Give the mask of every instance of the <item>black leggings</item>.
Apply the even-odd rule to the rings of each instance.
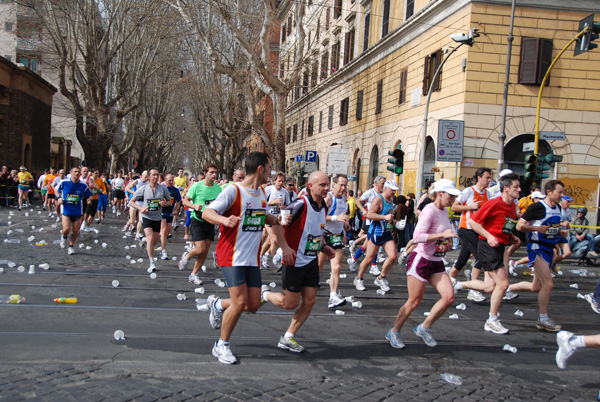
[[[481,263],[478,257],[478,249],[479,235],[473,230],[462,228],[458,228],[458,235],[461,241],[461,247],[458,258],[455,262],[454,266],[457,270],[461,270],[467,262],[471,254],[475,257],[475,263],[471,265],[475,268],[481,268]]]

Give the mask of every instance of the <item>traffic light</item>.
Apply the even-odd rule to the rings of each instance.
[[[538,155],[534,153],[530,153],[525,155],[525,163],[524,178],[528,181],[532,181],[536,179],[537,173]]]
[[[554,167],[556,162],[560,162],[564,159],[562,155],[549,154],[539,158],[537,175],[536,178],[540,183],[544,179],[549,178],[549,174],[544,172],[549,171],[549,170]]]
[[[403,173],[404,157],[404,153],[401,149],[401,145],[398,145],[398,148],[392,151],[388,151],[388,155],[392,157],[387,159],[387,160],[390,165],[386,169],[399,175]]]
[[[598,44],[592,43],[595,40],[600,38],[600,22],[594,22],[594,13],[579,22],[578,32],[580,32],[588,27],[590,28],[587,32],[577,39],[574,56],[578,55],[592,49],[598,48]]]

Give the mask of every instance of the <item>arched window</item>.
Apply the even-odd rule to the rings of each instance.
[[[378,175],[379,165],[379,158],[378,147],[379,146],[375,145],[372,150],[370,160],[370,166],[369,185],[371,184],[374,178]]]

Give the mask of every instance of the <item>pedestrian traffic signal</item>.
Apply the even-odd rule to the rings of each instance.
[[[580,32],[587,28],[590,28],[582,36],[577,39],[574,54],[576,56],[589,50],[593,49],[598,48],[598,44],[592,43],[595,40],[600,38],[600,22],[594,22],[594,14],[590,15],[579,22],[578,32]]]
[[[533,153],[525,154],[525,163],[524,178],[528,181],[532,181],[536,178],[537,170],[538,159],[538,155]]]
[[[404,153],[401,149],[401,145],[398,145],[398,148],[392,151],[388,151],[388,155],[392,157],[387,160],[390,165],[386,169],[399,175],[403,173],[404,157]]]

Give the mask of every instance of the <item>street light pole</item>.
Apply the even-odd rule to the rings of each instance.
[[[505,75],[503,99],[501,131],[498,136],[499,140],[498,163],[498,173],[502,171],[504,162],[504,152],[506,136],[506,122],[507,110],[508,92],[510,81],[510,70],[512,51],[512,43],[514,39],[513,33],[515,9],[516,5],[516,0],[512,0],[512,4],[511,17],[509,33],[507,39],[507,57]]]

